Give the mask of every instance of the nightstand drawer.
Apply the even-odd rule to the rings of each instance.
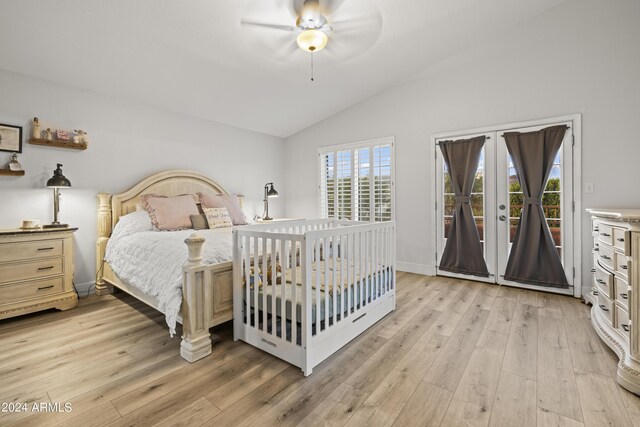
[[[11,301],[34,298],[46,295],[62,292],[63,290],[63,277],[54,277],[56,278],[42,279],[8,285],[0,286],[0,304],[1,304]]]
[[[33,279],[60,274],[64,273],[63,262],[63,257],[48,259],[18,264],[10,264],[0,265],[0,283],[12,282],[20,280]]]
[[[31,260],[37,258],[51,257],[63,255],[63,240],[44,240],[42,241],[36,241],[19,243],[5,244],[0,244],[0,262],[27,260]]]

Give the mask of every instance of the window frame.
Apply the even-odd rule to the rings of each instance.
[[[357,184],[352,181],[356,175],[355,170],[357,168],[355,152],[360,149],[364,148],[368,148],[370,153],[370,158],[374,157],[374,147],[388,145],[391,147],[390,152],[391,184],[391,216],[390,221],[395,221],[396,213],[395,178],[396,171],[395,158],[395,136],[386,137],[363,141],[319,147],[318,150],[318,169],[317,173],[318,185],[318,217],[323,218],[329,218],[328,213],[328,208],[325,216],[325,210],[323,192],[323,173],[324,169],[323,162],[327,154],[342,151],[351,151],[351,175],[352,179],[351,188],[351,221],[358,221],[355,217],[358,211],[356,208],[357,202]],[[374,213],[375,203],[375,181],[369,182],[370,188],[370,212]],[[375,222],[375,215],[369,214],[369,222]],[[338,168],[334,159],[333,167]],[[370,167],[373,171],[374,166],[370,164]],[[334,220],[336,212],[334,212]]]

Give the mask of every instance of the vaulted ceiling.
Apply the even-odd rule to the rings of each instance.
[[[310,81],[310,54],[294,47],[295,33],[241,25],[242,20],[294,25],[290,0],[0,0],[0,68],[47,80],[151,105],[179,113],[277,136],[286,137],[400,82],[448,57],[479,45],[565,1],[554,0],[343,0],[328,19],[335,22],[327,49],[314,54],[315,82]]]

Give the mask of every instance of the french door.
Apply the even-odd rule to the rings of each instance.
[[[442,275],[524,288],[579,295],[579,288],[574,292],[575,259],[574,248],[575,235],[574,230],[574,185],[576,170],[574,163],[574,129],[579,126],[579,115],[566,118],[538,122],[534,125],[517,125],[484,129],[480,132],[459,132],[439,135],[434,138],[436,198],[436,273]],[[545,185],[541,203],[545,218],[563,267],[569,288],[555,288],[536,284],[505,280],[505,272],[525,201],[514,163],[509,153],[503,134],[507,132],[533,132],[556,125],[567,125],[567,129]],[[452,187],[450,175],[439,146],[442,141],[461,140],[483,136],[485,141],[478,162],[469,203],[471,207],[488,272],[488,277],[456,273],[438,268],[451,228],[456,205],[456,196]]]

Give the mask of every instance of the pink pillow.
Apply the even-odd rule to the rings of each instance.
[[[142,205],[145,210],[149,213],[154,229],[162,231],[170,231],[188,229],[192,228],[191,215],[198,215],[199,211],[193,195],[190,194],[170,197],[154,194],[146,194],[141,197]]]
[[[215,195],[201,192],[197,195],[200,197],[200,201],[203,208],[227,208],[233,225],[245,225],[247,222],[239,202],[237,195],[232,194]]]

